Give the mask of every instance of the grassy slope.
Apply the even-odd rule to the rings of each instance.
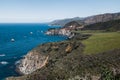
[[[99,53],[110,50],[120,48],[120,33],[118,32],[107,32],[103,33],[99,32],[94,32],[90,34],[92,34],[92,35],[89,39],[82,41],[83,43],[86,47],[84,53],[89,54],[87,53],[92,54]]]

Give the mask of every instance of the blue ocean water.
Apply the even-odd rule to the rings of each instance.
[[[64,40],[67,38],[63,36],[49,36],[44,34],[45,31],[50,28],[57,27],[59,26],[50,26],[46,24],[29,24],[25,23],[27,24],[0,24],[0,80],[1,80],[7,77],[12,76],[16,76],[20,75],[15,71],[15,63],[23,57],[21,56],[24,56],[29,51],[38,45],[44,43],[50,42],[54,42]],[[11,42],[11,39],[14,39],[15,41],[16,42]]]

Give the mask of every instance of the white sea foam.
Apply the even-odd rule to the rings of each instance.
[[[15,62],[15,66],[16,65],[20,63],[20,60],[19,60]]]
[[[1,57],[7,56],[4,54],[0,54],[0,58]]]
[[[16,40],[13,38],[12,37],[11,42],[14,42]]]
[[[0,64],[5,65],[9,63],[5,61],[1,61]]]
[[[30,34],[33,34],[33,32],[30,32]]]

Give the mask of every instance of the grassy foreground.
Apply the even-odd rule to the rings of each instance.
[[[86,46],[84,50],[84,53],[87,54],[91,54],[100,53],[106,51],[120,48],[120,32],[107,32],[93,31],[92,32],[88,31],[85,31],[81,33],[88,33],[93,35],[91,37],[87,39],[82,41],[82,43]]]

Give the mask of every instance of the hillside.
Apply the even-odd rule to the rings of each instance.
[[[84,49],[84,54],[93,54],[100,53],[111,50],[118,49],[120,48],[120,32],[109,32],[98,30],[91,30],[93,31],[89,30],[84,30],[86,31],[74,31],[74,33],[79,33],[93,35],[89,37],[91,38],[89,38],[85,40],[81,41],[86,47]]]
[[[85,24],[87,25],[96,23],[101,22],[106,22],[107,21],[120,19],[120,13],[105,13],[107,14],[103,14],[92,16],[87,17],[83,20],[84,24]]]
[[[105,22],[101,22],[89,25],[86,26],[82,29],[85,30],[101,30],[112,31],[116,31],[120,30],[120,19],[116,20],[113,20]]]
[[[65,24],[64,25],[62,28],[56,29],[50,29],[47,31],[46,32],[47,35],[64,35],[69,37],[69,36],[73,35],[71,32],[71,31],[76,30],[101,30],[112,31],[116,31],[120,30],[120,25],[119,27],[120,23],[119,25],[120,21],[120,13],[115,13],[111,14],[104,14],[92,16],[84,18],[81,20],[77,20],[71,21]],[[65,23],[67,21],[66,19]],[[62,21],[64,21],[63,19]],[[59,21],[58,22],[59,24]]]
[[[106,22],[107,21],[120,19],[120,13],[108,13],[104,14],[101,14],[87,17],[81,18],[77,17],[68,19],[56,20],[49,23],[52,25],[59,25],[63,26],[68,23],[72,21],[76,21],[81,24],[82,23],[85,25],[94,24],[95,23],[102,22]]]
[[[27,54],[27,55],[31,55],[32,52],[32,56],[28,56],[23,59],[24,63],[20,63],[24,65],[23,67],[22,65],[23,69],[25,69],[24,66],[31,65],[35,65],[31,63],[31,60],[36,62],[33,63],[40,63],[37,61],[41,60],[45,62],[44,66],[40,68],[39,68],[30,74],[19,77],[13,77],[6,79],[9,80],[77,80],[75,79],[82,80],[99,80],[97,79],[104,80],[119,80],[120,78],[120,60],[119,55],[120,57],[120,51],[119,47],[112,50],[110,49],[104,52],[104,50],[102,53],[96,52],[98,54],[87,55],[85,55],[90,53],[84,53],[84,51],[87,46],[84,42],[84,44],[81,43],[81,40],[84,41],[84,38],[86,42],[88,40],[92,37],[85,35],[77,34],[74,38],[69,40],[60,42],[43,44],[34,49]],[[37,60],[35,60],[34,56],[38,56]],[[41,59],[44,57],[48,58],[46,63],[46,61],[46,59]],[[109,45],[110,44],[114,43],[114,40],[112,43],[110,41]],[[115,38],[115,40],[118,40],[118,38]],[[99,38],[100,38],[100,36],[96,37]],[[95,47],[96,49],[99,47]],[[30,61],[30,62],[26,62],[28,61]],[[26,71],[28,69],[27,67]],[[31,70],[32,69],[28,70],[31,71]],[[119,42],[118,44],[120,45]],[[87,37],[91,37],[89,38]],[[103,44],[102,46],[104,46]],[[108,40],[109,42],[109,39]],[[26,60],[27,58],[27,61]],[[24,64],[25,63],[27,64]]]
[[[63,19],[59,20],[55,20],[49,23],[51,25],[58,25],[63,26],[67,23],[68,23],[72,21],[81,20],[83,18],[75,17],[73,18]]]

